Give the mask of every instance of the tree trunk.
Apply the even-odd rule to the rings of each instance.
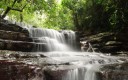
[[[79,29],[80,25],[79,25],[77,13],[73,13],[73,20],[77,31],[78,30],[79,32]]]
[[[1,17],[2,19],[6,17],[7,13],[10,13],[8,12],[12,9],[9,7],[7,7],[6,11],[4,13]]]
[[[12,3],[12,7],[7,7],[5,12],[4,13],[1,17],[2,19],[6,17],[6,16],[13,7],[15,4],[17,0],[14,0],[13,5]]]

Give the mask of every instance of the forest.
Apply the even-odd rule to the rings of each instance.
[[[128,80],[128,20],[128,0],[0,0],[0,80]]]
[[[6,18],[15,20],[19,22],[23,22],[29,24],[30,24],[36,27],[51,28],[58,30],[68,29],[72,30],[81,31],[86,32],[84,31],[89,31],[95,33],[109,31],[119,31],[126,27],[127,27],[128,23],[128,8],[127,10],[128,5],[128,1],[126,0],[1,0],[0,3],[0,13],[2,18]]]

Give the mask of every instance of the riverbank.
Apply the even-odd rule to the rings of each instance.
[[[80,40],[83,41],[87,41],[91,44],[94,49],[94,51],[104,53],[115,55],[121,54],[125,54],[128,55],[128,45],[127,41],[128,43],[128,38],[125,36],[128,36],[126,29],[127,30],[126,28],[125,30],[121,30],[123,31],[117,33],[113,32],[104,32],[91,35],[92,34],[86,35],[88,34],[79,34],[84,36],[81,36]]]
[[[83,80],[85,79],[87,75],[92,77],[96,79],[93,80],[99,79],[100,80],[120,80],[125,79],[127,80],[128,76],[126,75],[128,74],[126,70],[127,70],[128,66],[127,67],[128,62],[128,58],[125,56],[109,56],[102,54],[96,53],[92,53],[82,52],[84,53],[78,52],[45,52],[47,53],[41,52],[21,52],[13,51],[1,50],[0,53],[0,63],[1,67],[0,74],[0,79],[3,80],[8,80],[12,79],[14,80],[18,79],[25,80],[48,80],[73,80],[78,78],[78,80]],[[96,74],[95,78],[92,73],[93,71],[95,75]],[[90,71],[91,69],[91,73]],[[118,76],[120,77],[117,77]]]

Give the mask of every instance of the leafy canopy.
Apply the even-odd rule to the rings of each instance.
[[[35,26],[48,28],[61,29],[71,29],[86,32],[84,31],[96,32],[109,31],[107,30],[114,31],[118,31],[122,29],[128,25],[128,2],[127,0],[0,0],[0,13],[3,17],[6,16],[2,14],[5,14],[9,16],[9,18],[14,19],[18,21],[24,22]],[[7,11],[7,9],[10,9],[10,11]]]
[[[10,19],[15,19],[17,21],[22,21],[28,24],[34,25],[34,26],[50,28],[59,29],[72,29],[74,25],[73,26],[72,16],[70,13],[70,12],[67,8],[63,8],[63,6],[61,4],[61,0],[60,0],[59,4],[57,1],[59,0],[1,0],[0,3],[0,8],[1,6],[0,13],[1,15],[6,11],[7,7],[11,7],[11,9],[15,9],[20,10],[23,8],[24,8],[22,11],[10,10],[8,14],[6,15],[8,15]],[[21,20],[21,16],[22,18],[24,20]],[[14,3],[15,1],[15,5]]]

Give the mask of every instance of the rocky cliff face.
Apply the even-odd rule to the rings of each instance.
[[[128,40],[128,37],[127,39],[128,34],[125,30],[123,31],[122,31],[118,33],[110,32],[106,32],[93,35],[89,36],[84,36],[82,39],[85,41],[89,41],[96,52],[109,53],[114,54],[127,53],[128,51],[128,42],[127,44]]]
[[[5,20],[1,20],[0,23],[0,50],[8,50],[23,51],[31,51],[34,45],[34,43],[33,43],[31,38],[29,38],[29,34],[28,30],[15,24],[13,24],[10,22]]]

